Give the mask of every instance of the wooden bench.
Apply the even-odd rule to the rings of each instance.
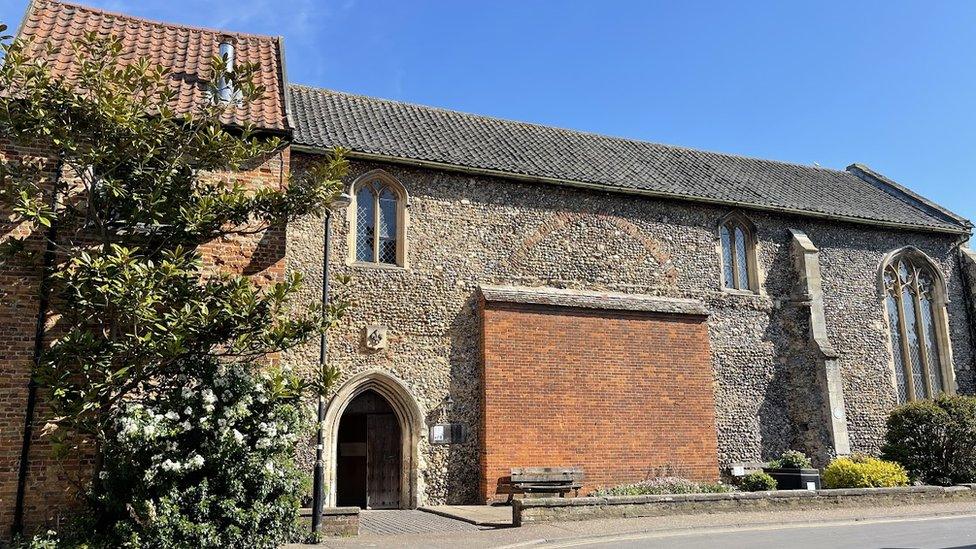
[[[537,496],[544,496],[557,494],[561,497],[565,497],[568,492],[573,491],[577,495],[584,479],[584,474],[581,468],[571,467],[521,467],[511,469],[508,490],[508,499],[510,503],[516,493]]]

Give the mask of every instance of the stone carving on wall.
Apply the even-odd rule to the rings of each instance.
[[[388,344],[388,327],[381,325],[367,325],[364,330],[364,344],[367,349],[373,351],[381,350],[387,348]]]

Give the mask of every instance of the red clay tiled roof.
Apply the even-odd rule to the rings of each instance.
[[[87,32],[94,31],[103,36],[113,35],[122,38],[123,59],[132,60],[142,57],[170,69],[173,84],[179,91],[176,108],[178,112],[186,112],[208,100],[205,83],[209,77],[211,57],[216,54],[222,38],[231,37],[235,44],[235,56],[238,63],[255,62],[261,67],[255,79],[266,88],[265,96],[245,107],[239,107],[225,114],[224,123],[241,126],[248,123],[260,129],[281,131],[288,130],[281,38],[277,37],[243,34],[157,22],[54,0],[33,0],[27,11],[18,36],[30,42],[34,55],[46,55],[45,44],[51,44],[60,48],[51,63],[56,75],[71,78],[73,58],[69,44]]]

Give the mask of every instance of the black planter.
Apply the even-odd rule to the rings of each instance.
[[[821,485],[819,469],[809,468],[763,468],[764,472],[768,474],[776,480],[778,490],[794,490],[809,489],[812,482],[812,489],[820,489]]]

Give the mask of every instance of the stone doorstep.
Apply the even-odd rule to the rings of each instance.
[[[524,511],[528,511],[530,522],[583,519],[621,516],[621,514],[639,516],[641,512],[627,512],[625,508],[643,507],[650,513],[673,515],[742,510],[762,506],[762,501],[777,502],[781,506],[768,508],[774,510],[791,501],[806,505],[816,505],[819,501],[834,507],[848,503],[853,506],[870,503],[874,500],[880,502],[902,499],[906,503],[912,503],[912,499],[968,497],[976,499],[976,483],[946,487],[934,486],[917,486],[885,488],[799,490],[785,490],[765,492],[741,492],[694,494],[550,498],[515,500],[513,507],[513,517],[515,525],[522,525]]]

